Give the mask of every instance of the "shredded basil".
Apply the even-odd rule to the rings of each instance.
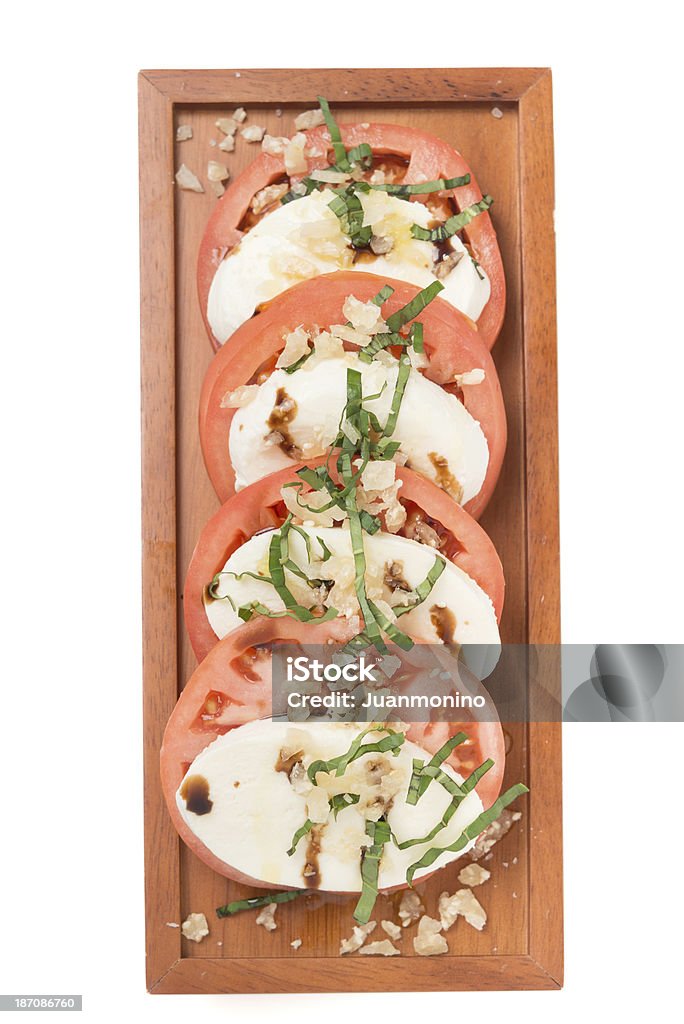
[[[438,191],[449,190],[469,184],[471,179],[469,173],[462,176],[446,179],[438,179],[422,183],[410,184],[376,184],[370,183],[372,189],[385,192],[398,197],[433,193]]]
[[[426,600],[433,588],[445,569],[446,563],[444,559],[440,556],[436,556],[433,564],[426,577],[414,590],[417,599],[405,606],[395,606],[393,610],[396,616],[399,617],[412,611]]]
[[[396,756],[405,740],[405,734],[401,732],[394,732],[384,726],[373,725],[358,735],[347,752],[327,761],[319,760],[312,762],[307,771],[309,779],[316,786],[316,776],[319,772],[330,773],[335,772],[336,777],[341,777],[350,763],[367,753],[378,753],[391,752]],[[363,744],[362,740],[371,731],[382,731],[388,733],[382,739]]]
[[[292,890],[283,892],[271,893],[263,896],[253,897],[232,902],[216,909],[216,913],[219,918],[225,918],[246,910],[251,910],[267,906],[272,903],[285,903],[307,894],[307,890]]]
[[[433,229],[426,229],[416,224],[412,224],[411,231],[414,238],[429,241],[436,243],[446,240],[468,225],[477,215],[488,210],[493,203],[493,198],[487,194],[480,201],[465,208],[459,213],[452,216],[439,226]]]
[[[386,843],[390,840],[391,834],[390,828],[386,821],[382,818],[375,822],[369,820],[366,824],[366,833],[372,840],[372,845],[361,849],[361,867],[362,891],[353,914],[354,919],[361,924],[367,924],[370,919],[378,894],[378,889],[380,862]]]
[[[330,135],[335,157],[335,165],[339,170],[348,172],[351,168],[347,152],[341,138],[341,134],[338,126],[332,114],[327,100],[323,96],[318,96],[317,99],[324,117],[327,129]]]
[[[406,880],[411,885],[416,871],[431,865],[443,854],[449,852],[458,852],[464,849],[471,840],[475,840],[485,828],[498,818],[504,809],[518,797],[530,791],[523,783],[517,783],[498,798],[493,805],[478,816],[463,831],[457,841],[447,847],[433,847],[426,852],[421,859],[411,865],[407,871]]]

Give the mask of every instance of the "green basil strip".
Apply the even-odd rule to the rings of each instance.
[[[382,306],[394,293],[394,289],[388,285],[384,285],[378,293],[371,301],[378,306]]]
[[[438,243],[452,236],[465,227],[479,214],[488,210],[493,203],[493,198],[487,194],[480,201],[465,208],[459,213],[449,218],[441,225],[433,229],[426,229],[416,224],[412,224],[411,231],[414,238]]]
[[[325,120],[326,126],[330,135],[335,156],[336,166],[342,171],[350,171],[350,164],[347,152],[341,138],[341,134],[338,126],[332,114],[327,100],[323,96],[318,96],[317,99]]]
[[[446,847],[433,847],[426,852],[421,859],[410,866],[406,875],[407,883],[411,885],[416,871],[430,866],[443,854],[447,852],[458,852],[464,849],[470,841],[475,840],[485,828],[498,818],[505,808],[520,796],[530,791],[523,783],[517,783],[498,798],[492,806],[481,814],[469,825],[465,828],[457,841]]]
[[[336,820],[340,811],[348,807],[358,803],[360,799],[360,795],[355,793],[344,793],[334,795],[329,801],[330,807]]]
[[[401,732],[390,732],[380,740],[358,745],[357,741],[371,731],[384,731],[384,726],[372,726],[357,738],[352,745],[355,749],[328,761],[319,760],[312,762],[307,771],[309,779],[316,786],[316,775],[320,772],[330,773],[335,772],[336,776],[341,776],[351,762],[367,753],[383,753],[387,752],[398,753],[405,740],[405,734]],[[342,766],[342,771],[338,770]]]
[[[403,326],[413,320],[445,287],[440,281],[436,280],[416,294],[410,302],[387,318],[386,322],[390,332],[396,333]]]
[[[362,891],[353,914],[354,919],[361,924],[367,924],[370,919],[378,894],[378,886],[380,863],[384,848],[391,835],[389,825],[381,819],[376,822],[369,821],[366,825],[366,833],[373,841],[373,845],[361,850],[361,865]]]
[[[393,610],[397,617],[412,611],[427,599],[437,581],[445,569],[446,561],[440,556],[436,556],[435,560],[425,579],[414,589],[418,599],[405,606],[395,606]]]
[[[423,762],[413,761],[413,771],[406,800],[407,804],[416,804],[430,784],[431,778],[427,776],[423,781],[420,777],[420,773],[423,767]],[[436,752],[428,763],[429,768],[439,768],[450,755],[454,749],[468,739],[467,733],[460,731],[448,739],[442,747]]]
[[[315,824],[308,818],[301,827],[294,833],[291,847],[286,851],[288,856],[293,856],[296,851],[297,846],[300,840],[311,831]]]
[[[385,192],[398,197],[413,195],[428,194],[444,190],[449,190],[469,184],[471,177],[469,173],[462,176],[445,179],[438,179],[422,183],[410,184],[371,184],[372,189]]]
[[[404,633],[371,601],[369,601],[370,608],[375,619],[381,629],[394,644],[403,650],[408,651],[414,646],[414,642],[408,635]]]
[[[398,848],[402,850],[432,841],[439,832],[446,828],[454,814],[467,795],[472,791],[486,773],[493,767],[494,763],[492,759],[488,759],[477,768],[464,782],[461,786],[457,784],[439,768],[431,769],[436,773],[434,777],[444,785],[443,779],[448,779],[456,789],[445,786],[452,796],[452,800],[447,807],[441,819],[427,835],[402,842],[397,844]]]
[[[424,328],[422,322],[416,322],[411,325],[409,332],[409,340],[416,352],[422,354],[424,353]]]
[[[372,234],[371,225],[363,226],[364,213],[363,207],[357,195],[353,192],[347,190],[334,196],[328,205],[338,218],[343,233],[349,236],[351,244],[356,248],[362,248],[369,244]]]
[[[290,617],[297,621],[304,621],[314,625],[326,623],[338,617],[338,610],[330,606],[322,616],[314,615],[300,606],[283,611],[275,612],[259,602],[255,602],[240,607],[237,612],[242,621],[246,622],[250,621],[254,614],[273,619],[279,618]],[[307,613],[305,618],[302,613]]]
[[[391,405],[390,412],[383,431],[385,437],[391,437],[395,429],[404,393],[411,371],[411,364],[408,356],[402,353],[399,362],[397,379]]]
[[[283,892],[271,893],[266,895],[235,901],[216,909],[217,917],[222,918],[228,917],[243,911],[251,910],[267,906],[272,903],[285,903],[304,895],[308,895],[309,890],[292,890]]]
[[[247,570],[240,573],[236,573],[229,570],[222,570],[213,577],[212,582],[208,585],[207,590],[210,597],[215,600],[222,600],[227,599],[231,600],[229,595],[219,595],[217,591],[220,582],[220,578],[224,575],[230,576],[239,581],[246,576],[255,580],[273,585],[273,581],[270,577],[257,574]]]
[[[321,560],[324,562],[330,558],[332,554],[330,550],[320,536],[315,538],[320,547],[322,552],[322,556]]]
[[[358,146],[354,147],[347,152],[347,158],[351,166],[357,165],[365,170],[369,170],[372,165],[373,155],[372,149],[368,143],[360,143]]]
[[[284,372],[288,374],[293,374],[303,366],[311,357],[316,349],[312,348],[310,350],[293,363],[288,366],[283,368]]]

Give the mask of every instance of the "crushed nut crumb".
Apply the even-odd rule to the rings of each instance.
[[[458,876],[458,880],[464,885],[472,887],[481,885],[491,877],[491,873],[486,869],[476,863],[472,863],[461,869]]]
[[[347,939],[342,939],[339,952],[342,955],[355,952],[361,948],[365,942],[367,937],[370,935],[377,925],[377,921],[371,921],[366,924],[359,926],[354,926],[352,936]]]
[[[403,935],[402,928],[394,922],[389,920],[381,920],[381,926],[388,936],[394,941],[400,941]]]
[[[295,129],[298,131],[308,131],[325,123],[325,119],[322,110],[317,108],[303,112],[295,117],[294,122]]]
[[[300,938],[296,938],[290,943],[291,946],[294,950],[298,950],[302,945],[302,939]]]
[[[441,893],[439,900],[439,910],[442,926],[446,931],[451,927],[459,915],[463,916],[470,925],[480,932],[487,921],[487,913],[469,888],[459,890],[451,896],[446,892]]]
[[[181,928],[183,936],[187,939],[196,942],[200,942],[203,938],[209,934],[209,930],[206,918],[203,913],[191,913],[183,923]]]
[[[492,116],[497,119],[503,118],[503,113],[501,109],[497,107],[493,107],[491,111]]]
[[[210,182],[221,182],[227,180],[230,176],[230,172],[226,166],[217,161],[211,160],[208,162],[207,175]]]
[[[233,118],[220,118],[215,121],[215,126],[226,136],[234,136],[238,127],[237,121]]]
[[[178,125],[176,132],[176,142],[180,142],[192,139],[193,135],[192,128],[188,125]]]
[[[221,151],[226,152],[234,152],[235,148],[235,140],[234,136],[227,136],[220,142],[218,147]]]
[[[390,956],[401,955],[399,950],[395,947],[389,939],[377,941],[364,946],[359,951],[359,955],[371,955]]]
[[[239,123],[243,123],[247,117],[247,112],[243,107],[239,107],[235,109],[233,115],[233,119]]]
[[[418,894],[415,890],[406,890],[402,896],[398,913],[400,919],[403,927],[407,927],[411,924],[418,920],[425,909]]]
[[[518,811],[512,812],[505,808],[500,816],[485,829],[478,838],[469,853],[471,860],[490,859],[492,847],[511,829],[512,825],[522,817],[522,812]]]
[[[210,181],[209,184],[211,190],[219,199],[225,192],[225,187],[221,181]]]
[[[413,941],[414,950],[419,955],[426,956],[439,955],[448,952],[448,944],[441,932],[441,926],[440,922],[426,915],[420,919],[417,934]]]
[[[276,930],[277,925],[274,919],[274,916],[278,906],[278,903],[270,903],[260,911],[256,919],[256,924],[262,926],[269,932]]]
[[[263,127],[256,125],[251,125],[241,129],[240,133],[243,139],[248,142],[251,143],[261,142],[265,134],[265,130]]]
[[[185,164],[181,164],[175,175],[175,181],[180,189],[193,191],[199,193],[203,193],[204,189],[201,183],[197,177]]]

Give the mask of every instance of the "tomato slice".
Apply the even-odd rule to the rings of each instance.
[[[299,466],[292,466],[254,483],[230,498],[208,522],[202,531],[192,556],[185,580],[183,605],[186,626],[196,656],[200,662],[219,641],[205,613],[204,600],[205,589],[236,549],[261,529],[278,527],[288,515],[281,494],[283,485],[292,481]],[[416,518],[439,537],[441,552],[478,583],[491,598],[498,621],[502,612],[505,584],[501,563],[491,540],[475,520],[436,485],[405,467],[396,467],[396,479],[401,481],[399,498],[410,510],[406,529],[415,531]],[[323,458],[305,463],[313,468],[326,462]]]
[[[235,492],[235,475],[229,457],[229,433],[235,410],[221,407],[223,397],[241,385],[255,381],[260,372],[270,373],[283,346],[285,334],[301,325],[323,329],[344,321],[342,307],[350,293],[363,301],[370,301],[378,292],[380,283],[388,283],[396,290],[383,306],[385,317],[409,303],[420,290],[413,285],[372,275],[347,271],[322,276],[299,284],[285,292],[235,332],[231,340],[215,357],[206,374],[201,394],[199,420],[201,445],[208,474],[221,501],[225,501]],[[416,319],[424,325],[424,345],[429,364],[424,375],[441,386],[453,385],[455,375],[478,367],[486,373],[480,384],[462,385],[459,391],[465,408],[480,424],[487,440],[489,455],[487,472],[480,492],[464,506],[476,518],[482,513],[496,485],[505,452],[507,432],[505,410],[498,376],[492,359],[469,319],[438,297]]]
[[[460,153],[440,139],[412,127],[377,123],[366,126],[356,125],[339,126],[343,140],[348,149],[367,141],[376,156],[395,155],[408,161],[403,183],[407,184],[471,174],[470,184],[451,191],[450,195],[458,211],[477,202],[483,197],[473,173]],[[217,267],[226,254],[239,243],[243,233],[240,228],[253,197],[269,184],[283,179],[286,173],[283,156],[262,153],[231,184],[217,204],[205,230],[198,256],[198,288],[201,311],[213,348],[221,348],[207,320],[208,295]],[[488,212],[477,215],[463,232],[468,245],[490,280],[491,295],[477,323],[478,335],[488,348],[492,347],[502,326],[505,309],[505,282],[501,257],[495,231]],[[325,155],[308,158],[308,172],[328,166],[329,137],[324,126],[307,133],[306,149],[318,150]]]
[[[268,883],[240,872],[214,855],[190,829],[178,811],[175,795],[188,768],[201,751],[220,735],[253,719],[271,716],[271,650],[275,645],[332,641],[343,642],[349,638],[348,628],[340,620],[314,627],[287,619],[258,618],[237,628],[220,641],[195,671],[186,685],[167,724],[160,754],[160,769],[163,792],[174,825],[184,842],[202,861],[219,874],[256,887],[267,887]],[[475,788],[486,808],[492,804],[500,791],[505,761],[504,737],[499,721],[485,722],[472,718],[463,722],[414,724],[407,731],[408,738],[432,754],[450,737],[463,730],[469,739],[452,753],[448,762],[465,777],[488,757],[495,764]]]

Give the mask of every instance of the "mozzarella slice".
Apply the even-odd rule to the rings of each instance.
[[[383,812],[398,842],[427,835],[440,820],[452,798],[441,785],[433,781],[415,806],[405,803],[414,759],[429,760],[431,754],[406,739],[395,758],[392,754],[366,754],[350,764],[342,777],[319,772],[315,788],[309,783],[304,769],[315,760],[327,760],[345,753],[366,726],[350,723],[317,723],[294,728],[288,724],[262,720],[243,725],[216,739],[195,758],[175,796],[178,808],[187,825],[213,854],[237,870],[269,885],[354,893],[361,891],[360,851],[372,843],[365,831],[367,817],[375,819]],[[406,872],[432,845],[452,845],[484,808],[474,791],[465,798],[436,840],[400,851],[392,841],[386,845],[380,862],[379,889],[405,885]],[[360,794],[359,802],[340,811],[336,819],[325,809],[326,798],[345,791]],[[208,798],[196,812],[188,808],[186,779],[198,778]],[[299,778],[277,769],[282,755],[301,751]],[[474,844],[471,840],[461,853],[444,853],[432,867],[416,871],[416,881],[460,857]],[[301,838],[292,857],[287,855],[295,833],[308,818],[319,821],[314,832]],[[459,784],[462,779],[447,763],[442,768]],[[365,743],[381,737],[383,733],[371,733]]]
[[[400,618],[400,628],[415,639],[425,642],[451,642],[461,645],[492,645],[498,648],[499,632],[492,601],[478,584],[459,567],[447,560],[445,568],[427,599]],[[206,615],[216,635],[221,638],[241,623],[237,609],[256,600],[274,612],[284,611],[284,605],[273,585],[243,574],[248,572],[268,576],[268,548],[275,530],[266,530],[252,537],[228,558],[216,589],[217,599],[205,598]],[[310,539],[312,562],[308,561],[305,539],[297,532],[288,534],[289,556],[311,579],[329,579],[335,582],[325,600],[345,616],[359,615],[359,608],[354,587],[354,563],[348,527],[303,526],[303,531]],[[424,581],[434,562],[435,549],[410,539],[380,531],[372,535],[364,535],[367,592],[371,600],[397,604],[401,592],[389,588],[385,581],[389,566],[396,566],[398,574],[413,589]],[[314,603],[313,592],[306,582],[286,571],[287,585],[300,604],[308,607]],[[318,560],[323,550],[317,541],[319,537],[332,554],[326,561]]]
[[[400,199],[382,192],[359,193],[364,210],[364,224],[372,226],[375,234],[392,239],[393,249],[381,257],[368,254],[354,263],[355,253],[341,229],[339,218],[328,208],[334,193],[325,189],[279,207],[262,218],[220,264],[213,279],[208,298],[207,315],[213,334],[222,343],[263,304],[300,281],[341,269],[362,271],[403,280],[423,288],[435,280],[434,270],[437,251],[432,243],[412,238],[411,225],[429,226],[433,216],[424,204]],[[463,253],[462,258],[442,280],[444,287],[441,297],[476,321],[490,296],[490,283],[482,268],[477,268],[459,239],[454,237],[449,241],[453,251]]]
[[[340,419],[346,403],[346,376],[348,367],[361,372],[363,394],[381,396],[365,402],[365,408],[376,414],[382,425],[388,419],[398,371],[398,361],[389,357],[388,364],[374,360],[369,364],[362,362],[354,352],[321,359],[311,358],[292,375],[278,369],[258,388],[249,404],[237,410],[231,425],[229,444],[230,458],[236,473],[236,489],[241,488],[291,463],[290,452],[296,458],[312,458],[326,453],[338,433]],[[412,368],[402,400],[393,438],[398,441],[410,467],[442,487],[463,505],[478,494],[485,478],[489,457],[487,441],[480,425],[457,399]],[[284,394],[297,405],[287,421],[287,444],[271,444],[269,420],[277,404],[282,404]]]

